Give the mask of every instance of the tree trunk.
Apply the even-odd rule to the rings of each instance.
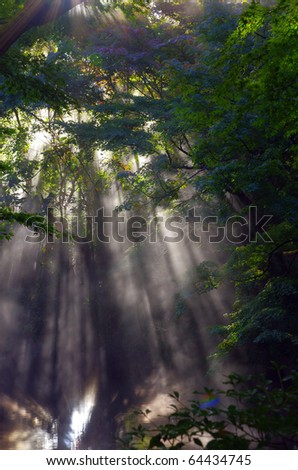
[[[55,20],[71,9],[79,4],[84,3],[84,0],[28,0],[22,10],[4,26],[0,29],[0,56],[4,54],[19,38],[24,33],[34,26],[41,25]]]

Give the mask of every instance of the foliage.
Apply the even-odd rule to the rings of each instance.
[[[124,431],[119,439],[121,447],[127,449],[162,449],[177,450],[182,448],[217,450],[242,449],[291,449],[296,448],[298,443],[297,426],[297,398],[298,376],[295,370],[288,371],[284,368],[274,364],[272,370],[274,370],[273,379],[266,378],[263,374],[257,375],[242,376],[238,374],[231,374],[224,383],[225,389],[217,390],[206,388],[201,392],[194,392],[194,398],[185,404],[182,400],[178,392],[173,392],[170,396],[174,402],[170,406],[172,410],[163,420],[162,425],[160,416],[156,424],[150,417],[151,410],[136,410],[135,415],[135,425]]]
[[[55,230],[52,226],[47,224],[46,220],[38,214],[27,213],[23,212],[14,212],[4,206],[0,208],[0,240],[5,239],[10,240],[13,235],[12,228],[13,224],[17,223],[28,227],[32,227],[37,235],[40,230],[44,233],[51,233],[53,234]]]
[[[168,66],[171,72],[169,86],[172,93],[180,97],[175,103],[174,113],[183,127],[187,123],[189,132],[193,133],[192,159],[197,166],[207,170],[196,179],[196,188],[200,193],[218,195],[221,199],[224,193],[234,194],[241,202],[243,216],[247,217],[247,205],[256,205],[260,210],[261,215],[269,214],[273,216],[267,228],[271,243],[263,239],[254,240],[241,246],[231,246],[229,262],[221,269],[236,286],[236,302],[232,313],[229,317],[231,324],[219,330],[227,337],[219,348],[220,354],[238,348],[249,349],[251,358],[256,354],[265,362],[268,357],[280,358],[287,350],[290,358],[295,353],[297,346],[297,323],[295,318],[297,262],[297,195],[296,174],[297,144],[296,140],[297,114],[294,97],[297,92],[293,65],[297,60],[297,28],[295,24],[296,13],[293,1],[282,1],[277,6],[269,8],[253,2],[242,14],[237,24],[232,12],[223,6],[218,9],[206,9],[195,30],[195,35],[201,42],[196,61],[181,59],[170,61]],[[252,236],[254,228],[252,223],[249,228]],[[287,103],[291,103],[286,111]]]
[[[285,349],[290,358],[297,347],[298,326],[294,312],[297,299],[298,205],[297,182],[297,85],[295,64],[297,60],[297,13],[294,0],[280,0],[276,5],[266,6],[253,2],[249,5],[185,2],[113,2],[80,19],[80,29],[74,32],[70,20],[64,18],[44,29],[37,29],[24,36],[1,60],[0,93],[1,128],[1,203],[13,214],[26,212],[23,207],[26,197],[38,198],[40,215],[49,199],[63,216],[67,208],[80,214],[88,210],[89,201],[96,198],[114,184],[124,197],[117,209],[150,212],[161,206],[185,214],[186,209],[202,202],[214,213],[214,204],[228,217],[235,214],[248,220],[248,239],[241,244],[230,242],[227,252],[228,261],[217,267],[209,260],[187,273],[176,294],[176,314],[187,313],[187,297],[215,289],[226,279],[236,288],[236,300],[227,327],[215,329],[224,336],[218,353],[248,348],[252,356],[279,358]],[[262,233],[256,234],[257,227],[249,218],[249,206],[256,206],[259,216],[273,215]],[[32,142],[39,133],[47,134],[47,141],[36,156],[28,158]],[[2,16],[12,16],[23,2],[9,2]],[[227,208],[226,195],[238,201],[237,209]],[[94,156],[96,152],[106,155],[98,162]],[[32,183],[38,177],[38,186]]]
[[[0,2],[0,24],[6,22],[23,8],[25,3],[25,0],[5,0],[5,2]]]

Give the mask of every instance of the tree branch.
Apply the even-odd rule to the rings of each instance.
[[[190,152],[186,151],[182,146],[182,142],[181,141],[179,146],[179,144],[175,142],[173,138],[170,139],[170,140],[175,147],[180,151],[189,157],[191,155]]]
[[[84,0],[28,0],[22,10],[4,26],[0,29],[0,56],[4,54],[20,37],[24,33],[34,26],[39,26],[54,21],[68,11],[80,4],[84,3]]]
[[[173,169],[179,169],[192,170],[196,167],[193,166],[185,165],[184,164],[178,165],[174,164],[172,158],[168,149],[166,149],[166,153],[170,164]]]

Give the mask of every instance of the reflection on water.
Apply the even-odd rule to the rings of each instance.
[[[42,409],[37,403],[22,399],[18,401],[2,394],[0,397],[0,449],[4,450],[21,450],[44,449],[51,450],[57,448],[57,424],[46,410]]]
[[[53,450],[58,448],[58,434],[59,420],[53,420],[49,413],[42,409],[38,404],[23,400],[23,402],[18,402],[2,394],[0,401],[0,449],[15,450],[31,450],[38,449]],[[90,420],[96,397],[96,386],[91,386],[79,404],[73,411],[71,418],[70,427],[68,433],[65,437],[65,446],[69,449],[75,449],[79,447],[80,439],[84,433]]]
[[[80,439],[85,432],[87,426],[90,420],[93,409],[95,405],[96,395],[96,388],[94,384],[92,387],[90,387],[83,399],[79,404],[78,407],[74,409],[71,418],[70,430],[69,435],[67,439],[67,447],[74,449],[78,448],[80,443]]]

